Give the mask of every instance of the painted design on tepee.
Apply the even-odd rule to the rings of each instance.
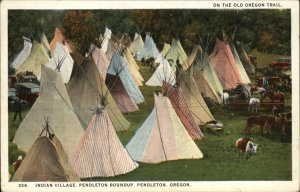
[[[53,55],[49,62],[46,64],[45,65],[50,68],[54,70],[57,70],[61,72],[63,80],[64,83],[68,83],[70,79],[70,75],[71,77],[74,62],[69,52],[67,47],[58,42],[56,43],[56,47],[52,55]]]
[[[31,40],[25,37],[23,37],[23,40],[24,46],[20,53],[18,55],[10,65],[12,68],[17,69],[26,61],[29,56],[31,52],[32,46]]]
[[[158,163],[166,161],[176,160],[183,159],[199,159],[203,158],[203,154],[189,135],[184,126],[181,122],[172,106],[171,102],[169,101],[168,97],[164,97],[161,93],[158,96],[154,95],[155,104],[153,110],[129,142],[126,147],[131,157],[135,160],[139,162],[150,163]]]
[[[137,163],[133,161],[124,147],[121,143],[116,133],[112,123],[107,112],[105,108],[101,106],[97,106],[94,111],[94,114],[92,119],[82,138],[70,158],[70,161],[80,178],[103,177],[111,177],[127,173],[132,171],[138,167]]]
[[[84,130],[78,118],[75,113],[73,108],[65,86],[62,79],[61,73],[53,70],[43,65],[42,67],[41,90],[40,95],[18,128],[15,134],[13,141],[22,151],[28,152],[33,143],[38,137],[41,131],[41,126],[44,122],[44,117],[48,117],[52,129],[59,141],[61,141],[63,147],[67,155],[69,156],[71,152],[77,144],[81,138],[84,132]]]

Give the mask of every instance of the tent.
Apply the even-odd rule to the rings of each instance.
[[[214,120],[214,118],[209,109],[199,90],[195,80],[192,74],[192,72],[183,72],[182,75],[180,83],[180,87],[182,91],[184,98],[194,120],[197,125],[203,125],[210,121]],[[204,82],[200,82],[201,85]]]
[[[36,75],[39,80],[41,76],[41,65],[46,64],[50,59],[47,51],[42,43],[37,43],[39,42],[35,41],[33,43],[31,52],[29,56],[26,60],[16,71],[16,73],[20,73],[28,71],[30,71],[34,73],[34,75]]]
[[[210,62],[215,70],[220,81],[224,89],[231,89],[236,87],[236,85],[242,83],[242,80],[239,72],[229,45],[226,43],[218,39],[216,39],[216,43],[213,51],[210,56]]]
[[[108,40],[107,51],[106,50],[106,55],[109,61],[111,61],[111,60],[113,53],[118,53],[116,54],[122,55],[124,50],[125,50],[125,46],[120,43],[117,43],[111,40]]]
[[[71,152],[77,144],[83,135],[84,131],[78,118],[75,113],[66,89],[62,79],[61,73],[53,70],[43,65],[42,67],[41,86],[40,96],[37,99],[18,128],[15,134],[13,141],[18,147],[20,149],[26,152],[28,152],[30,148],[38,137],[41,131],[41,126],[44,122],[44,118],[47,117],[51,123],[51,127],[56,136],[61,143],[67,155],[69,156]]]
[[[144,81],[144,80],[138,69],[139,69],[139,68],[129,49],[129,48],[126,47],[124,51],[124,54],[123,54],[128,67],[130,70],[131,74],[135,80],[138,86],[142,86],[143,85],[142,81]]]
[[[133,56],[134,56],[140,51],[141,51],[144,45],[143,39],[142,38],[140,34],[135,33],[135,36],[133,41],[131,45],[130,46],[130,50]]]
[[[223,89],[221,84],[214,70],[209,63],[208,56],[202,49],[198,44],[196,47],[195,45],[192,52],[189,56],[184,65],[185,66],[189,66],[189,68],[185,71],[187,71],[192,74],[198,88],[201,93],[206,97],[207,97],[211,98],[214,102],[219,103],[221,103],[220,95],[223,93]]]
[[[247,54],[242,45],[241,45],[237,47],[238,52],[240,57],[240,59],[245,69],[248,74],[253,75],[255,74],[255,67],[250,60],[250,59]]]
[[[154,42],[152,37],[151,37],[147,34],[146,36],[144,45],[142,49],[137,53],[136,58],[139,62],[140,61],[144,58],[153,58],[155,59],[159,54],[159,52]]]
[[[103,50],[104,49],[99,48],[92,44],[90,48],[90,54],[91,54],[95,64],[96,64],[97,67],[99,72],[101,73],[101,77],[104,79],[106,78],[106,74],[109,63],[109,61]]]
[[[180,64],[183,65],[187,58],[187,56],[179,40],[173,38],[172,40],[171,47],[168,51],[165,57],[171,62],[173,70],[175,70],[176,64],[176,60],[179,59]]]
[[[158,163],[166,161],[176,160],[183,159],[198,159],[203,158],[203,155],[195,143],[191,138],[181,122],[172,106],[172,105],[168,98],[159,93],[159,95],[154,95],[154,107],[152,111],[142,125],[138,129],[135,134],[129,142],[126,147],[126,148],[130,155],[133,159],[139,162],[150,163]]]
[[[66,41],[63,35],[62,34],[61,30],[58,27],[57,29],[56,27],[54,36],[51,42],[50,43],[50,49],[52,53],[55,51],[56,45],[58,43],[60,43],[67,47],[68,52],[71,52],[71,50]]]
[[[233,56],[239,72],[242,82],[246,84],[251,83],[250,79],[249,78],[241,61],[237,51],[233,42],[234,41],[231,41],[230,46]]]
[[[63,147],[59,140],[55,136],[51,139],[46,136],[39,136],[35,141],[16,172],[13,177],[11,181],[16,182],[39,182],[43,181],[50,182],[48,181],[59,182],[73,182],[80,181],[79,177],[77,176],[68,160],[68,158],[64,151]]]
[[[163,56],[166,56],[167,53],[171,47],[171,45],[167,43],[164,43],[164,46],[162,51],[161,52]]]
[[[61,72],[63,80],[64,83],[68,83],[72,72],[74,62],[70,54],[69,55],[68,47],[65,46],[58,42],[56,44],[56,48],[55,48],[51,58],[47,64],[44,64],[48,67],[54,70],[57,70]]]
[[[106,53],[108,45],[108,42],[111,37],[112,33],[112,31],[108,28],[106,26],[105,30],[104,35],[103,39],[104,38],[102,42],[101,47],[102,48],[104,53]]]
[[[105,108],[101,106],[97,106],[92,119],[82,138],[70,158],[70,161],[80,178],[101,177],[111,177],[127,173],[132,171],[138,167],[138,164],[132,160],[128,153],[120,141],[116,133],[112,123],[107,112]]]
[[[92,114],[90,110],[99,102],[105,103],[107,108],[108,113],[117,131],[122,131],[127,130],[130,126],[129,122],[123,116],[115,102],[110,92],[106,86],[105,81],[94,62],[93,59],[87,59],[75,51],[72,55],[74,62],[73,72],[70,80],[66,87],[75,111],[81,119],[84,129],[86,129],[92,118]]]
[[[52,54],[51,53],[50,45],[47,38],[44,33],[41,35],[41,44],[45,47],[45,51],[46,50],[48,55]]]
[[[10,65],[12,68],[17,69],[26,61],[29,56],[31,52],[32,46],[31,40],[25,37],[23,37],[23,40],[24,46],[20,53],[18,55]]]
[[[136,104],[140,104],[140,103],[144,102],[144,98],[140,90],[132,76],[129,70],[128,66],[125,61],[124,57],[121,56],[115,53],[113,53],[112,58],[109,65],[107,72],[109,74],[114,76],[118,76],[122,83],[124,87],[128,94]]]
[[[178,87],[174,87],[168,83],[167,82],[163,82],[163,88],[162,86],[163,95],[168,97],[177,115],[180,119],[185,128],[193,140],[197,140],[202,139],[203,135],[200,129],[197,125],[188,106],[188,104],[186,100],[185,99],[182,89]],[[189,102],[191,103],[191,99]],[[187,91],[187,89],[184,90]]]
[[[166,59],[163,59],[160,63],[159,65],[153,74],[145,84],[149,86],[162,86],[164,80],[168,82],[172,85],[175,85],[176,81],[174,74],[171,67]]]
[[[131,46],[132,42],[130,37],[128,33],[124,33],[120,39],[121,44],[124,45],[124,46],[129,48]]]

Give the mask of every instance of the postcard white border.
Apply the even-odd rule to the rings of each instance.
[[[2,1],[1,4],[1,91],[1,157],[1,188],[5,191],[95,191],[231,191],[300,191],[299,176],[299,3],[297,0],[287,1],[260,1],[255,1]],[[7,82],[8,68],[7,70],[8,42],[7,19],[8,9],[66,9],[120,9],[139,9],[143,8],[152,9],[170,8],[179,9],[266,9],[270,9],[266,7],[245,7],[245,3],[280,3],[282,7],[273,9],[291,9],[292,34],[291,38],[292,46],[292,87],[293,91],[292,98],[293,129],[292,142],[292,181],[212,181],[208,182],[198,181],[189,181],[190,187],[182,187],[178,188],[174,187],[168,188],[153,187],[133,188],[103,187],[99,188],[95,187],[86,188],[78,187],[73,188],[63,187],[49,187],[39,188],[35,187],[35,182],[28,183],[29,187],[18,187],[18,183],[12,182],[8,182],[8,167],[8,132],[6,128],[8,126],[7,101],[7,92],[8,86]],[[223,2],[232,3],[232,7],[216,7],[216,3],[222,4]],[[164,183],[168,184],[173,182],[154,182],[157,183]],[[104,182],[109,184],[119,182]],[[243,5],[243,7],[238,7],[238,5]],[[125,182],[128,183],[137,183],[135,182]],[[92,182],[95,183],[102,183],[100,182]]]

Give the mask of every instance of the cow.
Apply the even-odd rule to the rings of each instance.
[[[253,155],[256,153],[258,145],[253,143],[250,138],[246,137],[241,137],[243,138],[239,138],[235,143],[235,146],[239,155],[239,158],[243,156],[244,153],[246,153],[246,159],[248,159]]]

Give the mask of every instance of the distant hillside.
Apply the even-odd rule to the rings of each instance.
[[[249,55],[256,56],[257,58],[257,63],[258,61],[257,67],[264,67],[268,66],[269,63],[273,61],[277,61],[279,57],[280,58],[285,57],[291,57],[288,55],[282,55],[272,54],[268,54],[257,51],[257,49],[254,49],[248,53]]]

